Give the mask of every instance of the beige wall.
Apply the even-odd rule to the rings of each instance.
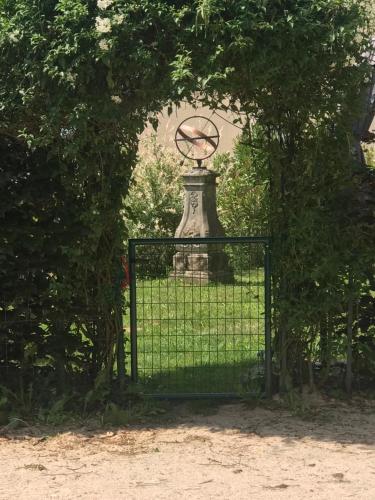
[[[211,119],[218,128],[220,136],[220,140],[218,152],[222,153],[231,151],[236,138],[242,131],[238,128],[225,120],[231,121],[232,116],[230,113],[220,112],[213,114],[212,110],[206,107],[195,109],[190,105],[182,103],[180,108],[174,107],[173,113],[169,116],[166,109],[159,116],[159,126],[157,132],[158,141],[163,144],[172,149],[176,149],[174,139],[177,127],[183,120],[191,116],[200,115]],[[146,137],[154,133],[153,128],[149,125],[142,137]]]
[[[213,114],[212,110],[206,107],[202,107],[197,109],[188,104],[182,103],[180,108],[174,107],[173,112],[169,117],[166,108],[159,116],[159,126],[157,132],[158,142],[176,151],[174,140],[177,127],[183,120],[191,116],[198,115],[204,116],[211,119],[215,123],[219,130],[220,136],[220,142],[218,150],[219,153],[228,152],[232,150],[235,139],[240,135],[241,130],[230,122],[236,117],[230,113],[226,113],[222,111]],[[144,138],[156,133],[150,125],[141,137]],[[375,133],[375,119],[372,125],[372,129]]]

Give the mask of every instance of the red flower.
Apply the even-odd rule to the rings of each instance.
[[[122,290],[126,290],[129,287],[130,283],[129,265],[125,256],[123,256],[121,257],[121,261],[123,272],[123,278],[120,284]]]

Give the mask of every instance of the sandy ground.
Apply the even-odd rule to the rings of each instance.
[[[289,410],[277,408],[251,408],[243,404],[231,404],[218,407],[210,415],[205,411],[192,411],[185,405],[174,410],[173,418],[108,430],[84,428],[69,433],[51,429],[28,429],[0,437],[0,499],[205,499],[342,499],[346,498],[375,499],[375,405],[363,402],[350,405],[334,402],[326,402],[321,407],[300,417],[293,415]]]

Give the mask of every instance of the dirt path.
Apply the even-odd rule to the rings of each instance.
[[[353,407],[336,403],[327,403],[317,412],[304,419],[294,416],[287,410],[251,409],[241,404],[221,406],[214,415],[202,415],[181,409],[172,422],[140,426],[131,426],[111,431],[84,429],[80,431],[59,433],[50,432],[46,438],[41,431],[35,436],[16,435],[0,437],[0,499],[110,499],[229,499],[233,500],[252,499],[375,499],[375,407],[368,404]]]

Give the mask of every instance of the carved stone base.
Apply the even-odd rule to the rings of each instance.
[[[227,255],[222,251],[185,253],[180,251],[175,254],[173,260],[173,270],[170,277],[175,279],[179,278],[185,281],[195,283],[206,284],[211,282],[232,283],[234,279],[232,270],[230,268]]]
[[[185,192],[184,213],[179,226],[176,231],[175,238],[197,238],[224,237],[224,230],[218,218],[216,204],[216,181],[218,174],[204,168],[195,168],[183,176]],[[200,283],[216,282],[229,283],[233,282],[233,274],[228,262],[228,258],[220,244],[207,243],[197,245],[193,244],[177,246],[177,252],[174,256],[173,263],[173,270],[170,276],[174,278],[180,278],[186,281]]]

